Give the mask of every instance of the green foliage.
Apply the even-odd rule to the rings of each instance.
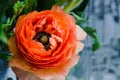
[[[11,55],[4,52],[0,52],[0,59],[7,61],[9,61],[11,59]]]
[[[77,12],[77,14],[74,12],[70,12],[71,16],[72,14],[76,20],[76,24],[80,25],[84,23],[85,22],[87,22],[86,16],[82,13],[81,12]]]
[[[6,60],[6,61],[10,59],[10,58],[7,53],[5,55],[5,50],[8,50],[8,45],[7,47],[8,43],[8,39],[6,31],[6,29],[9,25],[10,19],[9,17],[7,21],[6,19],[6,24],[3,24],[3,19],[5,15],[6,11],[8,7],[11,3],[10,1],[12,0],[0,0],[0,47],[2,51],[0,51],[0,59]]]
[[[6,35],[4,31],[0,28],[0,41],[2,41],[6,46],[8,44],[8,40]]]
[[[60,0],[58,1],[57,1],[55,5],[61,6],[65,3],[66,3],[67,0]]]
[[[83,27],[84,31],[90,36],[93,38],[94,42],[92,46],[92,50],[94,51],[98,50],[101,46],[101,43],[98,35],[96,29],[95,29],[91,27]]]
[[[90,27],[86,26],[88,27],[84,26],[83,28],[83,23],[87,22],[87,18],[86,17],[83,13],[79,12],[75,12],[74,14],[74,12],[70,12],[70,14],[74,16],[76,20],[76,24],[80,25],[83,29],[93,40],[94,41],[92,47],[92,51],[94,51],[98,50],[101,46],[100,40],[98,35],[96,29],[95,29],[91,27]]]
[[[7,4],[8,5],[7,1],[8,3],[8,0],[0,0],[0,12],[1,10],[0,15],[0,41],[2,41],[6,46],[8,41],[8,40],[6,35],[4,31],[2,29],[2,19],[6,9]]]
[[[36,8],[37,4],[37,0],[24,0],[24,5],[25,5],[24,9],[24,13],[28,13],[32,11]]]
[[[14,11],[14,13],[16,16],[20,15],[24,7],[24,4],[22,2],[18,1],[17,0],[17,4],[16,2],[13,7]]]
[[[83,0],[81,4],[77,7],[76,8],[74,11],[78,11],[83,12],[85,9],[89,1],[90,0]]]
[[[18,0],[7,0],[9,1],[5,3],[9,4],[6,6],[5,15],[8,19],[9,16],[11,18],[14,14],[14,13],[13,7],[14,5]],[[4,1],[5,0],[3,0],[3,1]]]
[[[78,6],[80,5],[80,3],[84,0],[67,0],[66,5],[64,7],[64,11],[68,13],[74,9]]]

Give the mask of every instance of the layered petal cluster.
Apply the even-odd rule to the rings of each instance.
[[[10,60],[9,64],[13,69],[18,77],[22,80],[64,80],[68,73],[71,68],[77,63],[79,59],[78,52],[83,49],[84,45],[80,42],[80,40],[84,40],[86,36],[86,34],[80,27],[75,24],[75,22],[74,18],[70,15],[64,12],[61,8],[57,6],[52,6],[54,7],[51,10],[47,10],[39,12],[35,11],[30,13],[29,14],[20,16],[17,21],[14,31],[15,32],[15,36],[11,37],[9,40],[9,49],[13,55],[11,60]]]

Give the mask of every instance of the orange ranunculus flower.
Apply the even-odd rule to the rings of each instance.
[[[80,42],[80,40],[84,40],[86,36],[86,34],[80,27],[75,24],[75,22],[74,18],[70,15],[64,12],[61,8],[57,6],[52,6],[54,7],[50,10],[47,10],[39,12],[35,11],[30,13],[26,15],[23,15],[19,17],[15,28],[14,30],[15,36],[11,37],[9,40],[9,49],[13,55],[11,60],[10,60],[9,64],[15,72],[16,74],[20,79],[21,80],[64,80],[71,68],[78,62],[79,58],[78,52],[82,49],[84,45]]]

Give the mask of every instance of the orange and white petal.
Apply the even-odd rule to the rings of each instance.
[[[78,40],[75,51],[75,55],[79,53],[84,47],[84,44],[79,41]]]
[[[16,45],[15,41],[16,43],[15,38],[16,37],[11,37],[8,41],[9,48],[10,52],[14,55],[16,53],[18,53],[18,49],[17,49]]]
[[[58,6],[53,6],[51,10],[62,13],[64,14],[65,12]]]
[[[16,67],[14,67],[11,69],[15,72],[16,76],[20,79],[18,80],[43,80],[37,77],[37,76],[26,71],[24,71]]]
[[[23,59],[18,56],[17,57],[13,57],[9,64],[12,66],[17,67],[22,70],[23,70],[23,72],[22,74],[22,72],[18,74],[16,72],[19,72],[14,70],[17,75],[20,79],[22,76],[20,75],[25,75],[24,79],[25,78],[28,77],[26,78],[31,77],[27,74],[30,73],[28,74],[34,74],[40,78],[40,79],[45,80],[64,80],[65,78],[68,74],[71,68],[76,64],[77,64],[77,63],[79,60],[79,56],[77,56],[79,55],[75,56],[71,59],[67,61],[63,64],[57,67],[53,68],[38,69],[33,69],[35,68],[30,67],[30,65],[25,62],[24,61]],[[24,71],[27,71],[26,74],[23,74],[24,73],[26,73]]]
[[[77,40],[82,40],[86,39],[87,34],[86,33],[83,29],[80,28],[80,26],[76,25],[76,30],[77,34],[76,32],[77,38]]]
[[[57,67],[53,68],[43,69],[39,70],[36,72],[35,73],[36,75],[42,79],[49,80],[49,79],[52,80],[50,79],[57,80],[64,80],[65,78],[68,74],[71,68],[76,65],[79,60],[79,56],[77,55],[75,56],[74,56],[63,64]]]
[[[17,51],[13,49],[13,51],[11,48],[12,53],[14,53],[12,58],[9,63],[10,66],[12,67],[16,67],[24,71],[27,71],[27,73],[26,77],[29,77],[27,76],[29,72],[29,74],[34,74],[40,78],[44,80],[44,79],[47,80],[51,80],[51,79],[55,80],[55,79],[59,80],[59,78],[62,80],[66,79],[65,78],[68,74],[71,68],[76,64],[77,64],[77,63],[79,60],[79,56],[78,55],[74,56],[70,59],[68,60],[63,64],[57,67],[53,68],[38,69],[33,68],[33,66],[32,66],[28,63],[27,63],[23,57],[23,56],[16,52],[20,52],[18,51]],[[11,38],[13,39],[10,39],[11,44],[10,45],[11,47],[14,43],[15,45],[15,38]],[[18,76],[21,75],[26,72],[21,73],[23,72],[20,73],[22,74],[18,73],[20,74],[16,76],[20,77]],[[16,49],[16,46],[12,47]]]
[[[33,64],[31,67],[31,64],[26,61],[23,57],[27,55],[25,55],[23,56],[19,51],[16,44],[15,37],[13,37],[9,39],[9,49],[13,55],[12,58],[9,63],[10,66],[14,68],[13,69],[17,76],[22,80],[31,80],[29,79],[34,80],[34,79],[37,80],[37,79],[40,80],[38,79],[43,80],[64,80],[65,78],[68,74],[71,68],[79,61],[79,57],[77,53],[81,50],[83,49],[84,45],[82,43],[78,42],[77,45],[75,52],[75,55],[71,56],[73,57],[71,58],[62,64],[58,66],[54,67],[45,68],[39,69],[35,68]],[[86,33],[77,25],[76,24],[77,30],[76,28],[77,32],[77,40],[84,40],[86,37]],[[22,23],[23,19],[21,19],[25,16],[19,18],[17,23],[16,26],[16,31],[19,31],[18,27],[19,28],[21,28]],[[52,10],[54,10],[58,12],[60,12],[64,14],[63,10],[56,6],[57,7],[53,7]],[[73,18],[71,18],[68,16],[67,15],[68,19],[72,19]],[[54,46],[56,46],[56,43],[54,43]],[[22,71],[16,71],[20,69]],[[17,68],[19,69],[15,69],[15,67]],[[73,22],[72,20],[70,21]],[[72,23],[71,25],[73,25]]]
[[[11,67],[15,66],[21,68],[21,69],[26,70],[26,69],[30,69],[30,64],[26,62],[22,55],[20,54],[16,45],[15,37],[11,37],[8,42],[9,44],[8,45],[9,45],[9,49],[10,51],[13,54],[11,60],[9,61],[9,65]],[[20,64],[20,65],[17,65],[17,64]],[[22,65],[22,66],[21,66]]]

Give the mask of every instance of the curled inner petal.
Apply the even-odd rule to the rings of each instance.
[[[46,51],[50,49],[49,37],[50,39],[51,35],[48,33],[44,32],[40,32],[32,38],[34,39],[32,40],[35,40],[42,43],[42,44],[46,50]]]

